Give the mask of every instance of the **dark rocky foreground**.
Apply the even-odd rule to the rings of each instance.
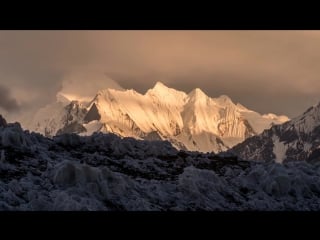
[[[39,134],[23,131],[19,124],[8,124],[0,119],[0,210],[146,210],[320,210],[320,165],[303,162],[291,162],[281,165],[273,162],[265,163],[252,162],[239,160],[235,157],[196,152],[178,151],[168,142],[156,141],[140,141],[130,138],[123,139],[111,134],[95,134],[89,137],[83,137],[73,134],[65,134],[52,138],[46,138]]]

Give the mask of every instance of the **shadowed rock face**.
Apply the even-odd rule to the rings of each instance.
[[[101,118],[101,117],[97,108],[95,104],[93,104],[89,111],[86,115],[84,119],[84,122],[87,123],[91,121],[98,120],[102,119]]]
[[[74,122],[70,124],[65,126],[64,128],[58,130],[56,135],[59,135],[67,133],[71,134],[72,133],[79,133],[86,132],[86,128],[82,126],[82,125],[77,122]]]
[[[2,116],[1,114],[0,116],[0,127],[4,127],[7,126],[7,122],[6,121]]]
[[[158,133],[155,131],[149,133],[142,139],[152,141],[158,141],[156,140],[160,141],[162,140]]]
[[[245,139],[249,138],[250,137],[255,136],[257,134],[252,127],[248,121],[249,120],[244,119],[243,122],[246,127],[245,135]]]

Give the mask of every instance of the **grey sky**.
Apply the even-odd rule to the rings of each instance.
[[[72,89],[70,83],[75,83],[74,91],[93,93],[100,88],[116,85],[109,79],[114,79],[124,88],[133,88],[142,93],[154,85],[156,81],[161,81],[167,85],[188,92],[194,88],[199,87],[211,97],[216,97],[222,94],[229,95],[233,100],[261,113],[285,114],[292,118],[320,100],[320,43],[320,31],[0,31],[0,108],[10,111],[19,108],[27,111],[31,111],[54,100],[56,93],[63,88]]]

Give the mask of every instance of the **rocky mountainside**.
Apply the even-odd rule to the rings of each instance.
[[[274,126],[271,129],[265,130],[261,134],[248,139],[234,147],[231,151],[242,158],[250,160],[258,160],[263,161],[274,160],[278,162],[286,162],[295,160],[312,162],[320,160],[320,104],[311,107],[301,115],[283,124]]]

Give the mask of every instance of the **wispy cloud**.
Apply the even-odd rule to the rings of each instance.
[[[16,99],[11,96],[9,89],[5,87],[0,85],[0,107],[4,109],[9,112],[15,111],[19,110],[19,105]]]

